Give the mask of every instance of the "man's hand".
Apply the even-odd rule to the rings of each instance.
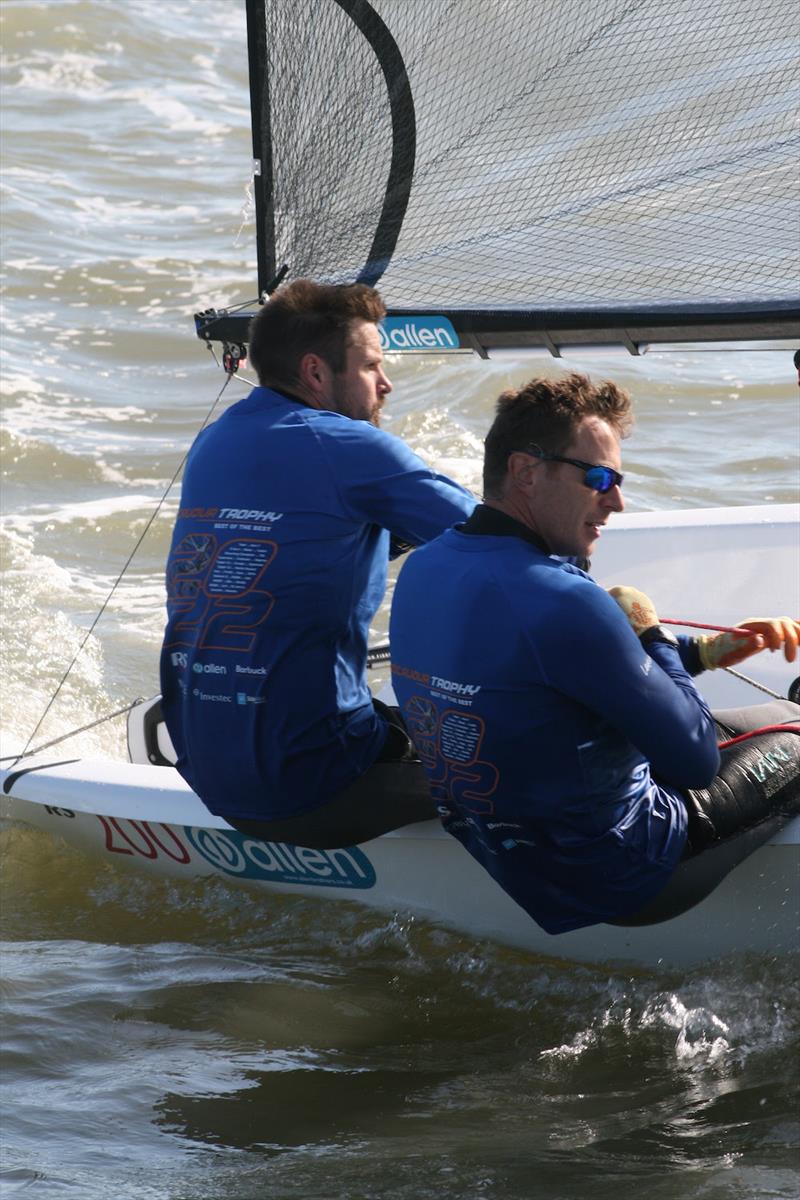
[[[727,633],[697,638],[701,664],[708,670],[733,666],[766,648],[775,651],[782,647],[786,661],[791,663],[795,660],[800,640],[800,623],[788,617],[775,618],[748,618],[739,624],[743,634]]]
[[[659,618],[653,603],[646,594],[634,588],[626,586],[616,586],[608,589],[608,593],[622,609],[637,636],[641,636],[644,631],[659,624]]]

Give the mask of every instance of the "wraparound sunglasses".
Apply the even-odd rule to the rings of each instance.
[[[584,485],[600,493],[608,493],[614,485],[621,486],[624,476],[611,468],[606,466],[593,464],[581,460],[545,452],[536,447],[530,447],[524,452],[545,461],[563,462],[577,467],[585,472],[583,481]]]

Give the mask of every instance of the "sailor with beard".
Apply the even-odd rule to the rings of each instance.
[[[387,773],[383,767],[410,759],[410,744],[398,712],[373,702],[365,679],[368,626],[384,597],[390,548],[423,544],[472,512],[476,500],[455,482],[430,470],[402,441],[379,428],[380,412],[392,388],[384,368],[378,325],[386,311],[378,292],[364,285],[328,286],[301,279],[278,290],[252,320],[248,354],[260,385],[199,434],[189,454],[167,568],[167,622],[161,661],[163,712],[177,755],[178,770],[210,809],[244,832],[270,840],[331,848],[366,840],[394,827],[433,815],[424,775],[416,762]]]

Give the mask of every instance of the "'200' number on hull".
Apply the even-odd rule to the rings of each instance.
[[[160,851],[177,863],[190,863],[190,853],[173,831],[161,822],[157,828],[162,832],[156,832],[148,821],[140,821],[129,819],[107,818],[98,814],[98,819],[105,830],[105,847],[108,852],[129,855],[136,855],[153,860],[159,856]],[[168,840],[171,844],[164,844]]]

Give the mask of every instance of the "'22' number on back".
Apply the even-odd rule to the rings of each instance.
[[[256,628],[267,619],[274,603],[273,595],[257,586],[278,551],[276,543],[266,538],[240,537],[227,542],[220,548],[213,534],[198,533],[186,536],[170,556],[167,582],[170,608],[173,614],[182,614],[173,626],[174,637],[169,645],[187,645],[219,650],[248,651],[253,644]]]

